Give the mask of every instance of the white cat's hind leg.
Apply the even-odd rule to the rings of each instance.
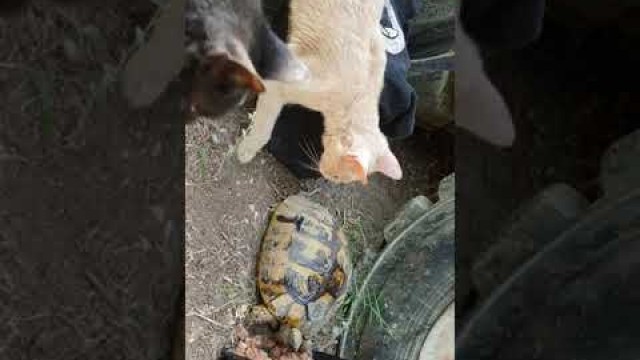
[[[276,93],[268,91],[259,96],[257,103],[255,115],[253,120],[249,128],[238,145],[236,150],[238,160],[242,163],[249,163],[255,156],[268,142],[278,116],[284,104],[281,99]]]

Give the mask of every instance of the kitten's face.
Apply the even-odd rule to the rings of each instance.
[[[259,93],[264,91],[263,79],[291,82],[304,80],[308,72],[305,66],[296,59],[286,46],[270,29],[262,13],[261,0],[189,0],[186,12],[187,49],[193,60],[195,68],[191,98],[191,110],[195,113],[213,116],[220,115],[237,106],[251,93]]]
[[[402,170],[396,158],[390,150],[386,139],[379,129],[363,131],[347,130],[339,134],[324,134],[323,139],[324,150],[319,163],[319,170],[323,177],[335,183],[343,183],[360,182],[366,185],[370,174],[379,172],[395,180],[400,180],[402,176]]]
[[[192,80],[192,89],[190,101],[191,111],[194,115],[205,115],[213,117],[222,115],[231,109],[241,105],[251,92],[260,93],[264,91],[264,85],[259,77],[246,70],[246,67],[234,61],[227,54],[216,54],[208,57],[202,61],[195,67]]]

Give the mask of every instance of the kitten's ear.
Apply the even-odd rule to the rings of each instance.
[[[208,76],[214,81],[219,84],[223,84],[232,87],[250,90],[256,93],[260,93],[265,91],[265,87],[261,78],[257,75],[253,66],[248,58],[246,60],[241,57],[233,59],[228,53],[223,53],[209,56],[205,65],[204,64]]]
[[[390,178],[394,180],[401,180],[403,175],[401,167],[397,159],[390,150],[384,155],[378,157],[374,166],[371,172],[379,172]]]
[[[354,155],[346,155],[341,157],[341,168],[346,170],[355,175],[355,179],[365,185],[368,183],[368,176],[366,171],[363,165],[360,161],[358,157]]]
[[[288,46],[269,28],[265,28],[263,32],[262,50],[263,58],[262,66],[260,72],[265,79],[293,83],[306,81],[310,75],[308,68],[293,54]]]
[[[456,73],[455,96],[456,100],[455,117],[456,124],[460,127],[465,129],[482,139],[500,147],[510,147],[515,139],[515,131],[510,113],[501,95],[486,76],[481,58],[474,44],[465,32],[462,25],[459,21],[456,27]]]

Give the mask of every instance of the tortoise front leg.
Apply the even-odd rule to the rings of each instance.
[[[305,340],[300,329],[283,324],[280,327],[275,337],[282,343],[288,346],[293,350],[297,352],[301,350],[311,352],[311,344],[309,340]]]
[[[256,305],[251,307],[247,320],[248,326],[252,328],[257,327],[262,327],[267,326],[271,331],[275,331],[279,328],[279,324],[278,320],[264,304]]]

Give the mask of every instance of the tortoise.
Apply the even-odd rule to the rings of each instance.
[[[296,349],[301,344],[302,331],[311,332],[325,324],[344,300],[351,275],[351,265],[348,257],[346,239],[337,222],[324,207],[300,195],[295,195],[287,198],[275,208],[264,236],[257,268],[257,279],[258,289],[263,303],[253,311],[267,310],[271,317],[276,319],[286,340]]]

